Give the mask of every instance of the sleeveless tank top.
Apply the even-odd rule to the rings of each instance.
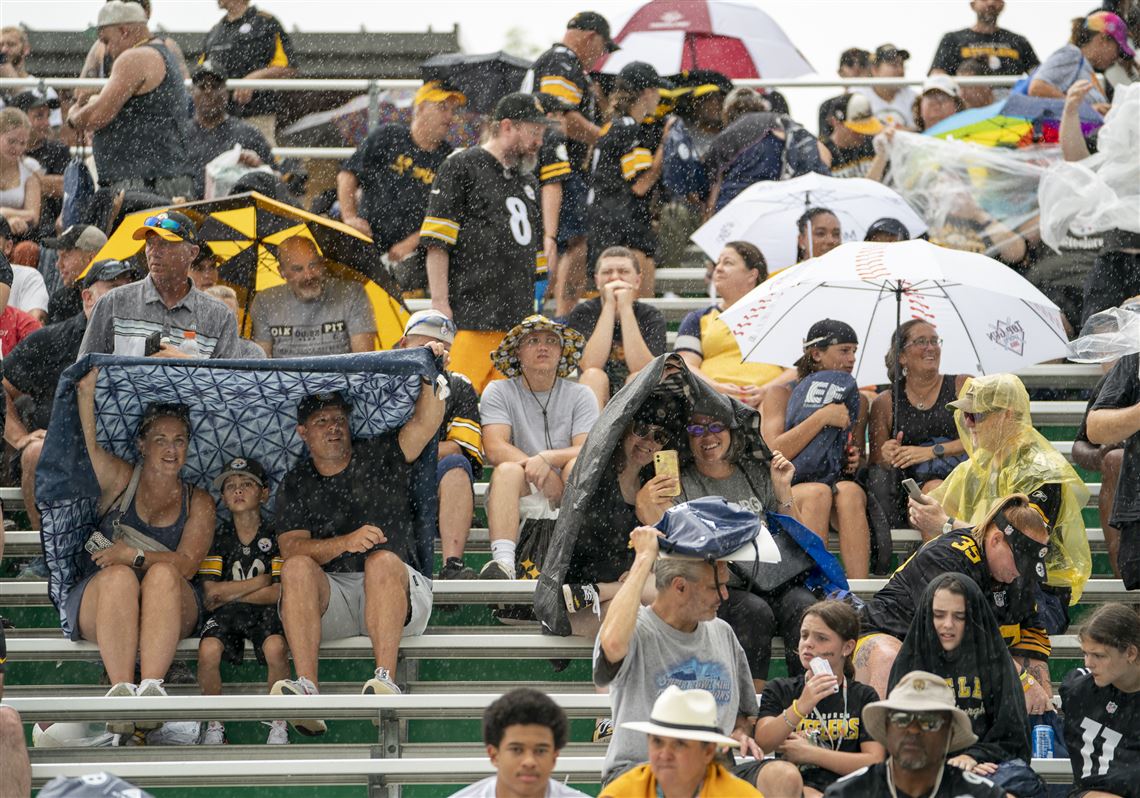
[[[924,411],[913,406],[910,402],[904,387],[900,399],[896,429],[903,433],[903,445],[923,445],[937,438],[954,440],[958,438],[958,431],[954,422],[954,411],[947,407],[948,403],[955,400],[956,375],[944,375],[942,385],[931,408]]]
[[[181,510],[179,516],[174,523],[166,526],[154,526],[143,521],[139,516],[136,509],[137,493],[120,519],[120,523],[131,527],[161,543],[172,551],[176,550],[181,539],[188,516],[189,504],[191,493],[190,485],[182,482],[182,495]],[[116,513],[110,512],[103,520],[101,531],[109,538],[113,537],[112,521]]]
[[[186,158],[189,99],[182,81],[182,74],[172,54],[162,43],[152,41],[144,45],[160,53],[165,66],[165,77],[153,91],[132,97],[125,103],[109,124],[94,134],[94,154],[100,181],[103,185],[120,180],[169,178],[189,175],[191,171]]]

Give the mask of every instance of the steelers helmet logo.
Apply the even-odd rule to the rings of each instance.
[[[926,688],[926,681],[923,679],[916,679],[913,684],[915,691],[924,691]]]
[[[1046,575],[1044,564],[1040,562],[1036,564],[1035,570],[1039,578],[1044,579]]]
[[[247,461],[243,458],[236,458],[231,461],[231,468],[236,469],[245,469],[247,466]]]
[[[263,553],[268,553],[272,546],[272,542],[267,538],[263,537],[258,540],[258,546],[259,550]]]

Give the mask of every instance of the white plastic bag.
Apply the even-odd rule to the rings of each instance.
[[[235,144],[233,148],[222,153],[208,163],[205,168],[205,182],[204,199],[213,199],[229,195],[234,185],[245,175],[254,171],[263,171],[272,174],[272,169],[265,165],[255,168],[248,167],[240,163],[242,148],[240,144]]]

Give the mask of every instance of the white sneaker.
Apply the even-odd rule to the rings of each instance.
[[[318,689],[310,680],[304,677],[300,677],[295,680],[283,679],[276,682],[271,689],[271,694],[278,695],[300,696],[305,695],[319,695]],[[323,720],[312,718],[298,720],[292,720],[288,722],[300,733],[306,736],[321,736],[327,731],[327,725]]]
[[[174,721],[161,723],[158,728],[147,733],[145,738],[147,746],[172,746],[197,745],[201,735],[201,724],[196,721]]]
[[[391,677],[388,669],[380,667],[376,668],[374,677],[366,682],[361,693],[367,695],[397,695],[402,694],[402,690],[398,686]]]
[[[286,722],[282,720],[278,720],[268,723],[270,730],[266,742],[267,745],[280,745],[289,743],[288,726]]]
[[[121,682],[113,685],[105,695],[105,697],[132,697],[138,694],[138,687],[132,683]],[[108,733],[120,735],[123,737],[130,737],[135,731],[135,722],[119,720],[106,723]]]
[[[201,740],[200,744],[205,745],[221,745],[226,743],[225,733],[225,729],[223,724],[217,721],[210,721]]]
[[[163,680],[159,679],[143,679],[140,683],[137,694],[140,697],[166,697],[167,694],[163,687]],[[136,729],[148,732],[159,728],[163,725],[163,721],[150,720],[146,721],[136,721],[134,725]]]

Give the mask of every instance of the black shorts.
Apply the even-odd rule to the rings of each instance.
[[[256,605],[239,602],[233,602],[217,608],[204,624],[200,635],[201,639],[214,638],[223,641],[223,659],[230,664],[241,663],[244,653],[244,642],[248,639],[253,643],[258,662],[265,666],[265,660],[262,648],[265,639],[273,635],[284,635],[276,605]]]

